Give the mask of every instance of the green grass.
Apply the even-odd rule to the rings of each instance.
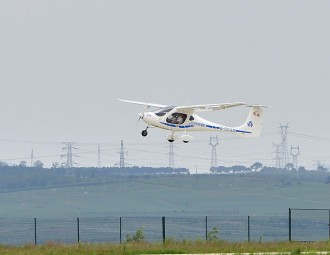
[[[219,241],[217,242],[190,241],[184,241],[180,242],[171,240],[164,243],[150,243],[144,242],[120,244],[91,244],[69,245],[50,243],[38,246],[28,245],[18,247],[12,246],[0,246],[0,254],[7,255],[16,254],[32,254],[37,255],[60,254],[68,254],[73,255],[77,254],[88,255],[116,254],[120,255],[143,254],[177,254],[188,253],[192,254],[197,253],[241,253],[245,252],[249,253],[266,252],[289,252],[292,254],[299,254],[302,252],[308,252],[312,253],[318,251],[327,251],[330,255],[330,242],[297,243],[291,242],[261,243],[232,243]]]

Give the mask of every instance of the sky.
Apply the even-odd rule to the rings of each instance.
[[[157,1],[61,0],[57,1],[41,0],[1,0],[0,6],[0,160],[16,165],[22,160],[29,162],[32,149],[35,160],[39,159],[47,166],[65,160],[62,142],[75,142],[75,161],[81,166],[97,166],[97,145],[101,144],[101,166],[112,166],[119,163],[120,140],[124,140],[126,164],[131,165],[160,167],[168,165],[169,143],[165,140],[168,130],[149,129],[148,137],[142,137],[140,133],[147,126],[142,121],[137,124],[138,114],[144,109],[140,106],[117,102],[116,98],[170,105],[184,105],[237,102],[268,105],[265,114],[262,136],[256,139],[242,139],[230,134],[206,132],[190,133],[195,139],[187,145],[177,140],[174,145],[175,166],[188,168],[193,172],[208,172],[210,166],[211,148],[209,144],[210,135],[218,135],[217,158],[219,165],[251,165],[257,161],[269,166],[275,166],[275,149],[271,143],[281,143],[279,124],[289,124],[288,147],[300,145],[298,164],[312,170],[319,160],[323,165],[330,165],[330,136],[328,132],[330,121],[327,111],[330,91],[330,15],[330,1],[213,1],[177,0]],[[243,106],[200,115],[223,125],[236,126],[245,122],[249,109]]]

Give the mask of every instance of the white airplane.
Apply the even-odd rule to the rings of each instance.
[[[250,105],[240,102],[216,104],[195,105],[187,106],[170,106],[158,104],[118,99],[116,101],[142,105],[145,107],[143,112],[139,114],[140,118],[149,125],[142,132],[142,136],[147,136],[149,127],[152,126],[168,130],[172,132],[165,137],[170,142],[176,141],[179,137],[176,133],[179,132],[185,132],[179,138],[186,144],[194,138],[186,133],[192,131],[221,131],[234,133],[243,138],[255,137],[259,137],[261,132],[262,126],[263,110],[261,109],[267,106],[259,105]],[[251,108],[246,121],[240,127],[229,127],[206,120],[195,114],[197,112],[221,110],[244,105]],[[150,107],[154,107],[156,110],[150,111]]]

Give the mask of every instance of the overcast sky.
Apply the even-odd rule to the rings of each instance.
[[[101,1],[71,0],[59,1],[37,0],[1,0],[0,8],[0,160],[15,164],[30,156],[32,148],[35,158],[41,160],[48,166],[55,161],[61,162],[61,142],[77,142],[80,166],[95,166],[97,162],[97,143],[101,144],[103,166],[112,166],[120,160],[118,152],[121,138],[125,141],[127,163],[134,165],[168,166],[168,143],[165,138],[169,131],[152,129],[144,139],[139,133],[147,126],[141,121],[137,126],[138,113],[143,110],[141,106],[115,102],[117,98],[171,105],[235,102],[257,103],[271,106],[265,113],[263,136],[257,139],[239,139],[232,135],[219,133],[218,163],[223,165],[242,164],[248,166],[257,161],[270,165],[275,165],[272,142],[280,143],[279,123],[289,124],[288,146],[300,146],[299,164],[312,169],[316,159],[330,165],[329,105],[330,79],[330,1],[324,1],[152,1]],[[211,151],[208,144],[210,136],[218,133],[192,133],[196,140],[186,145],[179,141],[175,142],[175,165],[185,167],[202,172],[209,170]],[[201,115],[221,124],[236,126],[244,122],[249,110],[243,107]]]

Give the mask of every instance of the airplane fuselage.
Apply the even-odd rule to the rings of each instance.
[[[180,123],[174,123],[169,121],[167,115],[162,117],[157,116],[154,112],[144,112],[142,119],[149,125],[168,130],[175,131],[217,131],[236,132],[240,132],[234,128],[221,125],[206,120],[195,114],[189,115],[184,122]]]

